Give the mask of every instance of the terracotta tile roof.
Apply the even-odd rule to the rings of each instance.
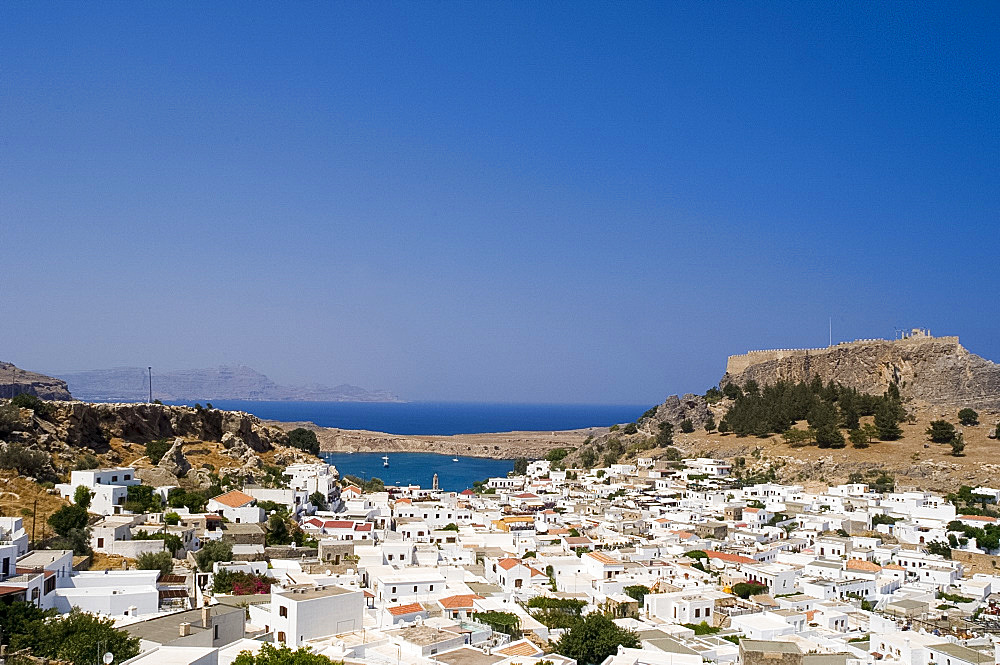
[[[622,564],[620,561],[602,552],[588,552],[583,555],[606,565]]]
[[[906,571],[906,568],[903,567],[897,564],[888,564],[883,567],[883,569],[888,570],[899,570]]]
[[[709,550],[706,550],[706,554],[709,558],[716,559],[730,563],[747,563],[754,564],[759,563],[756,560],[740,555]]]
[[[361,489],[353,485],[350,485],[343,490],[342,493],[351,492],[359,494],[363,494],[362,493]]]
[[[254,498],[238,490],[233,490],[231,491],[220,495],[213,498],[212,500],[227,506],[234,508],[242,507],[254,501]]]
[[[364,523],[362,524],[356,524],[354,528],[355,531],[371,531],[373,525],[369,523]]]
[[[987,522],[997,522],[997,518],[987,516],[975,515],[959,515],[957,519],[962,520],[984,521]]]
[[[474,601],[484,597],[474,594],[465,594],[463,595],[455,595],[440,599],[438,601],[442,608],[451,610],[460,609],[472,609],[474,605]]]
[[[573,537],[565,537],[565,543],[572,545],[584,545],[593,543],[590,538],[585,536]]]
[[[493,653],[499,653],[508,656],[533,656],[544,653],[527,640],[521,640],[503,648],[495,649]]]
[[[521,564],[520,560],[512,558],[506,558],[499,561],[498,565],[505,570],[509,570],[516,566]]]
[[[471,489],[466,489],[460,493],[460,495],[465,496],[474,496],[475,492]]]
[[[412,504],[412,500],[407,498],[403,498],[396,500],[395,504],[406,504],[410,505]]]
[[[846,565],[846,570],[854,570],[868,572],[878,572],[882,570],[882,567],[872,562],[860,559],[849,559]]]
[[[424,607],[419,603],[411,603],[411,604],[396,606],[387,608],[389,612],[393,616],[400,616],[424,611]]]

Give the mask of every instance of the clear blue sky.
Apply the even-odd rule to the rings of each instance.
[[[971,351],[1000,361],[1000,195],[1000,4],[691,2],[625,3],[5,3],[0,7],[0,356],[30,369],[63,370],[147,364],[166,369],[244,362],[282,381],[350,382],[416,399],[655,403],[671,392],[702,391],[721,377],[726,355],[757,348],[825,345],[830,315],[836,340],[892,335],[895,326],[925,326],[940,334],[958,334]]]

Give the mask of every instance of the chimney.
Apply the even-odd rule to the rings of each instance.
[[[184,637],[188,636],[192,633],[190,632],[191,624],[188,622],[181,622],[179,625],[179,636]]]
[[[202,626],[207,629],[211,626],[212,622],[211,611],[210,607],[206,605],[201,608],[201,612]]]

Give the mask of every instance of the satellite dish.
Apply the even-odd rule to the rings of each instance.
[[[103,662],[105,665],[109,665],[113,662],[114,658],[113,654],[110,652],[106,652],[103,657]]]
[[[328,576],[332,575],[332,570],[328,569],[326,569],[325,574]]]

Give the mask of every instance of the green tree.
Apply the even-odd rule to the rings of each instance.
[[[716,424],[713,416],[709,415],[704,425],[705,432],[710,432],[716,429]]]
[[[85,485],[78,485],[74,492],[74,504],[75,504],[85,509],[89,508],[93,495],[93,494]]]
[[[688,417],[680,422],[680,428],[683,433],[692,433],[694,430],[694,426],[692,421]]]
[[[567,630],[554,645],[554,652],[574,659],[581,665],[597,665],[618,651],[619,645],[629,648],[640,648],[640,640],[635,632],[620,628],[613,621],[602,614],[596,612],[587,615],[572,627]]]
[[[624,587],[623,591],[625,594],[638,601],[639,605],[642,607],[645,595],[650,593],[649,587],[642,585],[632,585],[630,586]]]
[[[93,615],[74,608],[69,614],[30,622],[28,631],[11,636],[11,650],[30,649],[33,656],[65,660],[77,665],[92,665],[100,660],[103,653],[110,652],[118,663],[138,655],[140,648],[139,639],[115,628],[113,619]]]
[[[309,495],[309,502],[315,506],[319,510],[323,511],[327,510],[327,504],[326,497],[320,492],[315,492]]]
[[[589,447],[586,447],[580,453],[580,463],[585,468],[589,468],[593,467],[597,460],[597,456],[593,449]]]
[[[724,435],[730,432],[731,430],[730,426],[727,420],[723,418],[718,425],[718,429],[719,433]]]
[[[850,429],[849,436],[852,445],[856,448],[865,448],[869,446],[868,438],[864,430],[860,428]]]
[[[667,447],[673,445],[673,424],[665,420],[658,425],[658,432],[656,436],[656,447]]]
[[[223,562],[232,560],[232,545],[221,541],[209,541],[203,545],[202,549],[195,554],[195,559],[199,569],[203,572],[211,572],[214,562]]]
[[[175,512],[168,512],[164,514],[164,520],[165,524],[172,526],[179,524],[180,520],[179,514]]]
[[[964,436],[959,432],[950,442],[951,447],[953,456],[962,456],[965,447]]]
[[[59,536],[68,537],[73,530],[84,530],[88,525],[88,514],[84,507],[77,505],[64,506],[55,511],[48,519],[48,523]]]
[[[34,623],[39,622],[55,615],[55,610],[42,610],[32,603],[22,601],[0,602],[0,624],[3,628],[0,632],[0,643],[9,645],[12,637],[30,632]]]
[[[978,414],[976,411],[970,408],[963,408],[958,413],[959,423],[964,426],[975,426],[979,424]]]
[[[308,647],[301,647],[293,651],[290,647],[284,646],[276,647],[270,644],[264,643],[257,655],[249,651],[241,651],[234,661],[232,665],[333,665],[334,661],[323,655],[313,653]]]
[[[175,534],[162,532],[150,532],[140,529],[132,537],[136,540],[160,540],[164,542],[164,548],[166,552],[172,555],[183,548],[183,542],[181,538]]]
[[[313,455],[319,456],[320,448],[318,440],[315,432],[304,428],[297,428],[288,432],[288,445],[305,451]]]
[[[162,505],[160,495],[155,492],[153,486],[141,485],[131,485],[127,487],[127,493],[125,507],[128,511],[139,514],[158,510]]]
[[[517,476],[525,475],[527,472],[528,460],[523,457],[519,457],[514,460],[513,471],[514,475],[519,475]]]
[[[937,443],[951,443],[955,438],[957,433],[954,425],[944,420],[932,420],[929,426],[925,432],[931,441]]]
[[[162,552],[140,554],[136,559],[136,565],[139,570],[159,570],[163,576],[171,573],[173,569],[173,559],[169,552],[164,551]]]
[[[738,385],[734,383],[729,383],[723,386],[722,392],[725,397],[734,400],[738,399],[742,396],[742,392]]]
[[[568,455],[568,451],[563,448],[555,448],[547,452],[545,459],[551,462],[557,462],[561,461]]]
[[[887,400],[881,400],[874,414],[874,424],[877,429],[879,439],[885,441],[891,441],[898,440],[902,435],[902,431],[898,424],[898,414],[893,404]]]
[[[275,514],[270,516],[267,523],[267,528],[266,541],[268,545],[287,545],[291,543],[291,537],[286,519],[279,515]]]

